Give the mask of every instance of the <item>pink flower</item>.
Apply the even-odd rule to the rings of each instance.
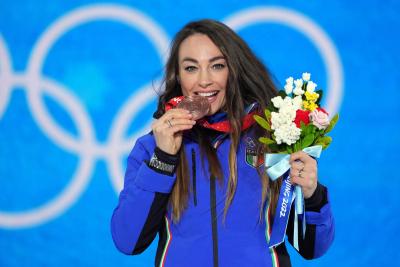
[[[315,126],[320,130],[325,129],[329,126],[330,122],[328,115],[326,111],[320,108],[318,108],[314,110],[309,114],[310,119]]]

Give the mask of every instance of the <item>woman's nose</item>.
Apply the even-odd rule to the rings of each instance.
[[[206,88],[212,84],[212,81],[209,73],[208,70],[204,70],[200,71],[199,83],[200,87],[205,88]]]

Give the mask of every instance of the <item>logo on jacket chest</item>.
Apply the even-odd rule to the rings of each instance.
[[[245,152],[245,159],[246,163],[252,167],[257,168],[261,166],[264,162],[264,158],[263,156],[259,156],[257,152],[258,150],[258,143],[254,138],[250,137],[246,137],[245,140],[246,147]]]

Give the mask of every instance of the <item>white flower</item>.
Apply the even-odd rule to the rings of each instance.
[[[287,95],[291,94],[293,90],[293,77],[290,77],[286,79],[286,83],[284,87],[285,91]]]
[[[280,112],[271,112],[271,129],[275,130],[285,125],[292,123],[294,120],[296,115],[296,111],[295,111],[290,108],[282,108],[278,111]]]
[[[296,142],[300,137],[301,129],[297,128],[294,120],[296,116],[296,111],[301,107],[302,101],[302,96],[297,96],[293,98],[286,96],[284,99],[276,97],[276,99],[272,102],[278,102],[279,108],[278,112],[271,112],[271,129],[274,130],[275,139],[278,144],[284,143],[290,145]]]
[[[292,93],[293,89],[293,84],[287,84],[284,86],[285,92],[287,95],[288,95]]]
[[[286,107],[288,108],[281,108],[280,112],[279,110],[279,115],[282,122],[282,124],[286,124],[290,123],[294,121],[296,115],[296,111],[291,107]]]
[[[271,129],[275,130],[276,129],[277,129],[283,125],[287,123],[287,118],[281,114],[276,112],[272,112],[271,115]]]
[[[302,95],[306,92],[300,88],[302,87],[296,87],[293,91],[293,93],[297,96],[298,96]]]
[[[302,79],[305,81],[309,81],[310,79],[311,74],[306,72],[302,74]]]
[[[318,84],[313,83],[315,82],[309,81],[307,84],[307,88],[306,88],[309,93],[313,93],[314,92],[317,85]]]
[[[298,79],[294,80],[295,87],[297,87],[301,88],[303,84],[303,80],[301,79]]]
[[[290,77],[286,79],[286,84],[287,84],[293,85],[293,77]]]
[[[275,107],[279,109],[283,103],[283,100],[281,96],[277,96],[273,98],[272,97],[271,101]]]
[[[278,112],[271,112],[271,130],[275,130],[282,127],[282,126],[291,124],[294,120],[296,116],[296,111],[295,107],[292,102],[292,100],[290,97],[286,97],[283,101],[280,107]]]
[[[287,96],[283,99],[284,105],[284,107],[287,107],[292,105],[292,98],[288,96]]]
[[[271,129],[274,130],[279,128],[282,124],[281,117],[280,118],[279,113],[275,112],[271,112]]]
[[[293,98],[293,106],[295,110],[301,109],[302,105],[302,101],[303,101],[301,96],[299,95]]]
[[[278,145],[279,144],[284,143],[290,145],[295,143],[300,137],[301,130],[300,129],[296,127],[295,123],[291,122],[293,123],[283,125],[274,131],[275,138]]]
[[[302,90],[303,82],[303,80],[301,79],[297,79],[294,81],[295,87],[295,89],[293,91],[294,94],[298,96],[299,95],[300,95],[304,94],[304,90]]]

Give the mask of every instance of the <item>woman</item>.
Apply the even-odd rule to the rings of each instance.
[[[208,19],[187,24],[175,37],[166,67],[165,80],[165,91],[161,94],[151,133],[139,138],[129,156],[124,185],[111,222],[112,237],[117,248],[125,254],[139,254],[147,248],[158,233],[159,239],[155,262],[155,266],[277,266],[290,266],[290,260],[284,243],[269,249],[265,234],[269,232],[279,192],[280,182],[271,182],[266,175],[259,171],[261,155],[265,150],[256,142],[263,133],[251,118],[253,114],[264,109],[277,92],[265,68],[241,38],[224,24]],[[317,182],[317,162],[302,151],[291,155],[291,181],[301,186],[304,194],[307,226],[304,238],[299,238],[299,254],[309,259],[321,256],[332,243],[334,232],[333,220],[328,203],[326,188]],[[205,119],[195,121],[192,114],[185,110],[173,107],[176,103],[176,97],[198,95],[208,98],[211,107]],[[286,232],[290,243],[292,243],[293,223],[292,213]]]

